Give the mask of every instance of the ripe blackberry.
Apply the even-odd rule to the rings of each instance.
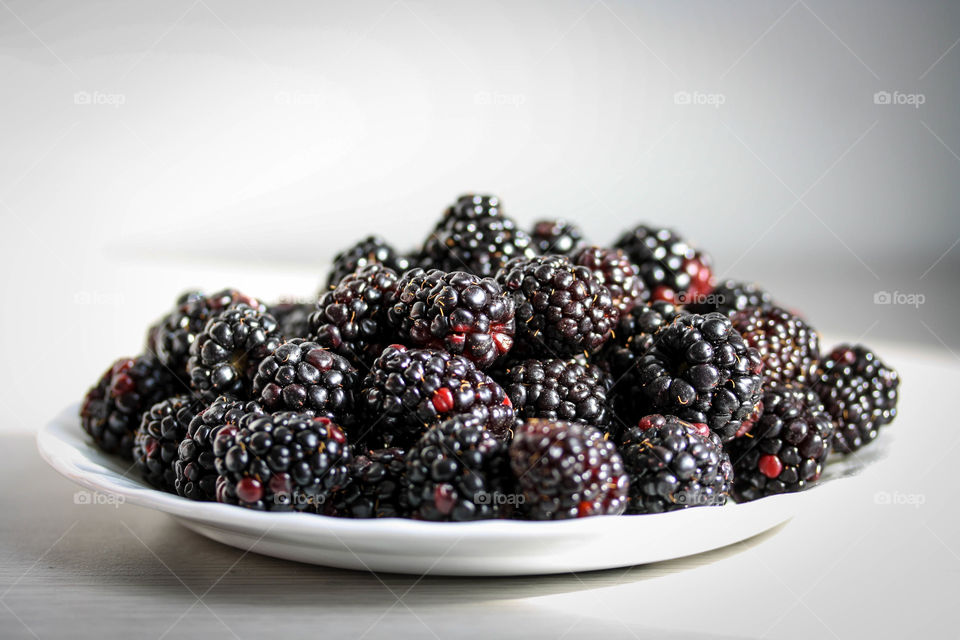
[[[580,249],[571,256],[571,261],[575,264],[589,268],[597,279],[609,289],[615,306],[619,309],[621,315],[628,312],[638,304],[648,301],[650,294],[643,280],[640,276],[638,267],[634,265],[622,250],[592,246]]]
[[[568,258],[561,256],[543,256],[530,259],[518,258],[507,263],[496,278],[503,288],[515,298],[517,333],[515,346],[522,352],[538,355],[548,354],[557,358],[582,352],[594,353],[608,340],[619,316],[609,289],[596,279],[589,268],[572,264]]]
[[[754,308],[760,308],[765,311],[770,309],[773,305],[773,300],[769,293],[755,284],[727,280],[714,288],[708,295],[702,295],[697,299],[684,300],[685,309],[692,313],[704,314],[712,312],[719,312],[731,316],[738,312]]]
[[[579,248],[583,241],[583,234],[577,225],[563,220],[540,220],[535,223],[531,235],[534,248],[540,255],[569,255]]]
[[[175,492],[175,472],[174,465],[177,460],[179,446],[186,436],[189,424],[203,406],[194,396],[183,394],[170,397],[154,405],[144,413],[134,438],[133,457],[137,467],[146,481],[157,488],[170,492]]]
[[[626,508],[629,480],[624,470],[623,463],[612,442],[608,441],[598,429],[582,424],[535,419],[519,424],[509,448],[511,466],[523,495],[523,512],[527,518],[535,520],[554,520],[601,515],[621,515]]]
[[[91,436],[98,447],[105,452],[131,459],[135,433],[140,423],[143,413],[155,404],[177,393],[187,391],[169,369],[161,364],[156,357],[149,353],[135,358],[123,358],[114,362],[87,393],[81,406],[80,413],[82,427]]]
[[[668,229],[640,225],[621,236],[614,246],[625,251],[629,259],[638,266],[640,274],[650,291],[653,300],[661,300],[678,303],[682,298],[694,300],[712,291],[711,259],[707,255],[692,248],[678,235]]]
[[[178,447],[177,458],[173,466],[174,474],[174,488],[180,496],[199,501],[212,501],[216,499],[217,474],[213,449],[215,439],[219,432],[225,430],[234,433],[252,419],[264,415],[264,411],[258,403],[241,401],[231,396],[224,395],[217,398],[206,408],[195,416],[188,424],[186,435]]]
[[[253,381],[253,394],[268,411],[291,411],[308,412],[314,415],[327,417],[339,424],[344,424],[352,418],[354,403],[354,393],[358,383],[358,374],[355,368],[343,357],[315,343],[299,339],[294,339],[279,346],[261,361]]]
[[[269,307],[269,313],[278,321],[280,334],[288,339],[301,338],[308,338],[310,334],[309,316],[315,311],[315,303],[288,303],[283,302]]]
[[[516,501],[506,444],[498,439],[484,426],[483,421],[473,417],[458,417],[443,422],[428,429],[406,455],[405,493],[413,518],[431,521],[467,521],[503,517],[509,514]]]
[[[659,329],[670,324],[677,316],[686,315],[685,311],[666,301],[657,301],[647,305],[638,305],[628,313],[621,316],[613,335],[603,353],[602,360],[608,364],[612,374],[617,381],[618,386],[631,386],[631,382],[626,378],[635,373],[633,366],[638,358],[646,354],[653,345],[654,336]]]
[[[323,294],[317,302],[317,309],[309,318],[313,341],[345,357],[359,370],[366,370],[387,344],[391,342],[392,333],[387,324],[387,313],[397,289],[398,276],[391,268],[378,264],[371,264],[344,278],[334,289]]]
[[[820,356],[819,334],[800,317],[778,307],[771,307],[766,310],[759,307],[753,307],[736,313],[732,318],[733,327],[740,333],[748,345],[757,349],[764,363],[767,380],[780,383],[795,382],[799,384],[811,384]]]
[[[734,465],[734,497],[739,501],[749,501],[779,493],[800,491],[813,485],[819,478],[825,461],[830,451],[830,442],[834,426],[816,393],[808,387],[793,384],[781,385],[768,386],[763,395],[763,412],[748,436],[737,438],[727,443],[727,448]]]
[[[877,437],[880,427],[893,421],[897,414],[899,375],[895,370],[888,366],[873,352],[861,345],[842,344],[835,348],[821,364],[814,387],[836,425],[837,429],[832,444],[835,451],[846,453],[854,452],[873,441]]]
[[[211,318],[233,305],[242,303],[260,311],[265,311],[266,307],[263,303],[234,289],[225,289],[208,295],[198,291],[189,291],[182,294],[178,299],[173,309],[152,328],[148,338],[147,351],[154,354],[162,364],[170,369],[185,383],[189,383],[188,361],[191,346]]]
[[[217,501],[257,510],[315,512],[323,508],[333,492],[345,486],[349,480],[349,466],[352,455],[343,431],[328,419],[295,412],[282,412],[251,419],[236,432],[221,429],[214,442],[215,463],[219,476],[216,493]]]
[[[661,513],[688,507],[722,505],[726,502],[734,475],[731,462],[718,436],[703,425],[695,425],[675,417],[656,414],[642,418],[638,426],[626,431],[619,449],[630,480],[627,514]]]
[[[497,438],[506,438],[514,421],[514,411],[504,390],[469,360],[443,351],[428,349],[411,349],[398,345],[392,345],[383,351],[364,380],[357,407],[363,429],[357,428],[353,440],[371,447],[386,446],[407,446],[415,442],[429,426],[449,418],[468,415],[476,416]]]
[[[676,416],[693,423],[705,423],[724,440],[729,440],[749,417],[760,400],[763,377],[763,362],[758,351],[748,346],[726,316],[717,313],[703,315],[693,314],[679,316],[669,325],[657,332],[652,348],[637,361],[634,394],[639,395],[647,409],[644,414],[657,413]]]
[[[194,389],[204,393],[215,394],[231,393],[244,398],[250,394],[254,375],[259,362],[279,345],[282,339],[276,319],[270,314],[239,303],[212,317],[191,346],[191,354],[188,364],[191,384]]]
[[[611,413],[608,403],[608,392],[612,382],[608,374],[598,367],[572,360],[556,359],[537,360],[530,359],[511,362],[497,378],[510,398],[518,421],[536,418],[584,423],[604,428],[610,423]]]
[[[434,231],[450,227],[454,222],[465,220],[474,220],[485,217],[502,217],[501,204],[498,196],[486,195],[464,194],[445,210],[444,214],[434,227]]]
[[[345,277],[370,264],[380,264],[389,268],[398,273],[402,273],[411,267],[410,261],[407,257],[397,253],[388,243],[379,236],[371,235],[336,255],[326,284],[325,291],[335,288]]]
[[[444,350],[471,359],[481,370],[489,367],[511,349],[515,331],[514,302],[492,278],[483,278],[460,271],[449,273],[436,270],[426,271],[418,268],[409,271],[400,279],[395,303],[388,311],[389,322],[397,329],[400,339],[414,345]]]
[[[400,448],[387,448],[369,451],[355,456],[349,467],[350,482],[345,487],[334,494],[329,509],[325,509],[324,513],[341,517],[368,518],[406,517],[408,513],[407,501],[401,483],[406,471],[406,452]]]

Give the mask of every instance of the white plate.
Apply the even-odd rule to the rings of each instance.
[[[597,517],[555,522],[528,522],[503,520],[466,523],[437,523],[398,519],[358,520],[303,514],[270,514],[217,503],[196,502],[150,488],[138,479],[129,465],[96,449],[80,427],[76,405],[68,408],[38,433],[38,449],[45,460],[60,473],[80,485],[122,501],[167,513],[191,530],[219,542],[253,552],[308,563],[366,571],[443,575],[513,575],[561,573],[612,568],[656,562],[709,551],[753,537],[786,521],[838,479],[855,474],[854,459],[828,465],[822,484],[812,491],[772,497],[745,504],[685,509],[665,514]]]

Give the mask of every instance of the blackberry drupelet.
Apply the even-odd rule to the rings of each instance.
[[[254,376],[261,360],[280,345],[282,339],[277,321],[272,315],[239,303],[212,317],[191,346],[191,356],[188,363],[191,385],[195,390],[209,394],[231,393],[244,398],[250,395]]]
[[[282,302],[269,307],[269,312],[278,322],[280,334],[288,339],[301,338],[308,339],[311,333],[309,318],[316,308],[314,303]]]
[[[338,424],[345,425],[353,419],[354,396],[359,380],[357,370],[343,357],[315,343],[299,339],[294,339],[279,346],[261,361],[253,381],[253,393],[263,407],[270,411],[299,411],[329,418]]]
[[[322,295],[317,303],[317,309],[309,318],[313,338],[315,342],[345,357],[360,371],[365,371],[386,345],[392,341],[392,329],[388,327],[387,312],[397,291],[398,276],[391,268],[378,264],[371,264],[346,277],[332,290]]]
[[[509,261],[497,275],[497,281],[515,299],[517,331],[515,348],[521,353],[561,357],[583,352],[594,353],[609,339],[619,316],[609,289],[596,279],[589,268],[572,264],[568,258],[561,256],[543,256],[530,259],[519,258]]]
[[[615,306],[619,309],[621,315],[630,311],[638,304],[646,302],[649,298],[650,294],[643,280],[640,276],[638,267],[634,265],[622,250],[590,246],[578,250],[570,258],[574,264],[589,268],[597,279],[609,289]]]
[[[816,483],[820,476],[825,461],[830,451],[830,440],[835,427],[816,393],[808,387],[793,384],[781,385],[768,386],[763,395],[763,412],[748,436],[736,438],[726,445],[734,467],[734,497],[739,501],[751,501],[773,494],[801,491]]]
[[[448,273],[437,270],[425,271],[419,268],[408,271],[400,280],[395,302],[388,312],[389,321],[395,327],[401,340],[413,345],[445,350],[456,355],[461,355],[471,360],[481,369],[489,368],[512,348],[515,330],[515,309],[512,297],[504,293],[493,278],[483,278],[460,271]]]
[[[192,419],[187,428],[186,437],[181,441],[177,453],[177,459],[173,466],[174,472],[174,487],[180,496],[199,501],[212,501],[216,499],[216,487],[218,475],[215,466],[215,457],[213,451],[214,440],[220,431],[226,430],[231,433],[235,433],[252,419],[265,415],[260,405],[252,401],[241,401],[231,396],[225,395],[217,398],[205,409]]]
[[[608,392],[612,383],[608,374],[600,368],[574,360],[554,359],[539,360],[529,359],[509,363],[501,374],[494,374],[510,398],[518,421],[537,418],[585,423],[605,429],[611,419],[611,411],[608,405]]]
[[[80,416],[83,429],[91,436],[98,447],[105,452],[131,459],[135,433],[140,423],[143,413],[155,404],[175,394],[187,391],[170,370],[150,353],[133,358],[122,358],[113,363],[86,395],[80,409]]]
[[[405,256],[400,254],[382,238],[375,235],[371,235],[342,252],[336,255],[324,291],[333,289],[341,282],[343,278],[370,264],[380,264],[389,268],[399,274],[410,268],[410,260]]]
[[[349,483],[349,467],[352,455],[343,430],[328,419],[295,412],[281,412],[253,418],[237,431],[221,430],[214,441],[215,464],[219,475],[216,493],[218,502],[237,505],[256,510],[312,512],[321,511],[334,492]]]
[[[690,300],[685,303],[685,309],[692,313],[703,314],[713,312],[719,312],[731,316],[738,312],[754,308],[760,308],[765,311],[770,309],[773,305],[773,300],[769,293],[755,284],[727,280],[714,288],[709,294],[702,295],[696,300]]]
[[[675,417],[656,414],[642,418],[637,427],[627,429],[619,449],[630,480],[629,500],[626,514],[660,513],[690,507],[724,505],[729,495],[734,474],[731,462],[718,436],[703,425],[695,425]]]
[[[641,398],[640,406],[646,406],[645,414],[658,413],[675,416],[693,423],[705,423],[724,440],[732,438],[760,401],[764,367],[759,352],[747,344],[725,315],[717,313],[703,315],[693,314],[679,316],[656,334],[652,348],[637,361],[633,388],[628,390]]]
[[[583,234],[577,225],[564,220],[540,220],[534,224],[531,236],[534,248],[539,255],[569,255],[579,248],[583,241]]]
[[[677,303],[687,300],[696,301],[699,297],[711,293],[712,286],[711,260],[707,255],[696,250],[686,243],[679,235],[668,229],[639,225],[619,238],[614,247],[624,250],[630,260],[637,265],[653,300],[662,300]]]
[[[428,429],[406,455],[405,493],[413,518],[431,521],[466,521],[504,517],[510,514],[517,501],[506,444],[494,437],[479,419],[472,417],[461,417],[447,420]]]
[[[355,455],[349,467],[350,481],[344,488],[336,492],[332,498],[330,508],[323,510],[325,514],[343,517],[366,518],[406,517],[408,513],[407,501],[402,486],[402,479],[406,472],[405,451],[400,448],[387,448],[369,451]]]
[[[894,420],[897,414],[899,375],[895,370],[888,366],[872,351],[861,345],[842,344],[835,348],[821,364],[814,387],[837,427],[832,443],[834,450],[843,453],[854,452],[876,439],[880,428]]]
[[[581,424],[534,419],[526,421],[517,427],[509,449],[512,469],[523,495],[523,513],[527,518],[535,520],[556,520],[601,515],[621,515],[626,508],[629,483],[622,461],[612,442],[605,439],[601,431],[593,427]]]
[[[134,439],[133,457],[137,467],[146,481],[157,488],[170,492],[175,492],[175,464],[178,458],[178,450],[187,433],[189,425],[199,411],[204,408],[203,403],[193,396],[185,394],[170,397],[154,405],[144,413]]]
[[[765,310],[757,306],[737,313],[732,316],[733,327],[742,335],[747,344],[757,349],[764,363],[767,380],[778,383],[795,382],[799,384],[811,384],[821,355],[819,333],[798,316],[778,307],[771,307]]]

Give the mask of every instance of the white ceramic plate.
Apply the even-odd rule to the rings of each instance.
[[[150,488],[138,479],[129,464],[98,451],[80,427],[76,405],[65,410],[38,433],[38,449],[45,460],[60,473],[85,488],[122,501],[167,513],[191,530],[219,542],[254,552],[300,562],[367,571],[443,575],[512,575],[561,573],[622,567],[661,561],[709,551],[753,537],[786,521],[841,478],[858,472],[852,459],[828,465],[822,484],[808,492],[777,496],[745,504],[685,509],[665,514],[595,517],[558,522],[484,521],[469,523],[436,523],[399,519],[359,520],[303,514],[270,514],[217,503],[196,502]]]

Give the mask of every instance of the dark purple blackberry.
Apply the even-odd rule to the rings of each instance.
[[[135,433],[145,412],[155,404],[173,395],[187,391],[168,368],[162,365],[154,355],[146,354],[133,358],[122,358],[113,363],[86,395],[80,409],[80,416],[83,429],[91,436],[98,447],[105,452],[131,459]]]
[[[457,221],[470,220],[487,217],[502,217],[501,204],[498,196],[486,195],[464,194],[445,210],[444,214],[434,227],[434,232],[449,227]]]
[[[685,299],[680,301],[686,310],[692,313],[704,314],[712,312],[719,312],[731,316],[738,312],[754,308],[769,310],[773,305],[773,300],[769,293],[755,284],[731,280],[727,280],[714,288],[711,292],[696,299]]]
[[[767,380],[779,383],[795,382],[799,384],[810,384],[813,380],[820,356],[820,345],[819,334],[800,317],[778,307],[763,308],[753,307],[732,315],[733,326],[742,336],[748,345],[757,349],[764,363]]]
[[[536,418],[584,423],[604,428],[610,423],[611,413],[608,403],[608,392],[612,382],[608,374],[600,368],[574,360],[554,359],[537,360],[529,359],[509,363],[501,374],[495,375],[510,398],[518,421]]]
[[[186,436],[189,424],[204,405],[193,396],[185,394],[170,397],[154,405],[144,413],[134,439],[133,457],[137,467],[146,481],[157,488],[170,492],[175,492],[175,472],[174,465],[177,460],[179,446]]]
[[[225,430],[234,433],[251,420],[265,414],[258,403],[241,401],[231,396],[220,396],[189,422],[185,438],[180,442],[177,453],[177,459],[173,466],[174,472],[174,487],[180,496],[199,501],[212,501],[216,499],[217,474],[213,449],[214,440],[220,431]]]
[[[651,293],[651,299],[678,303],[682,299],[695,300],[710,293],[712,289],[711,259],[705,254],[697,251],[671,230],[640,225],[619,237],[614,247],[624,250],[630,260],[638,266],[641,276]]]
[[[843,453],[854,452],[876,439],[880,428],[894,420],[897,414],[898,389],[900,380],[897,372],[886,364],[873,352],[861,345],[842,344],[835,348],[821,364],[815,381],[814,388],[832,417],[837,428],[832,443],[834,450]]]
[[[732,464],[718,436],[703,424],[695,425],[675,417],[655,414],[643,418],[637,426],[625,431],[620,449],[624,465],[630,479],[629,503],[625,513],[632,514],[659,513],[695,506],[720,506],[726,503],[734,476]]]
[[[282,340],[277,321],[273,316],[240,303],[233,306],[209,319],[206,326],[191,346],[191,356],[188,363],[191,385],[195,390],[208,394],[231,393],[243,398],[250,396],[254,375],[261,360],[279,346]]]
[[[387,311],[392,304],[397,288],[398,276],[391,268],[378,264],[371,264],[346,277],[332,290],[322,295],[317,303],[317,309],[309,318],[313,341],[345,357],[360,371],[365,371],[387,344],[391,343],[393,334],[387,323]]]
[[[703,315],[693,314],[679,316],[656,333],[653,347],[635,363],[636,376],[632,376],[633,390],[622,390],[641,398],[642,415],[657,413],[676,416],[693,423],[705,423],[724,440],[729,440],[750,416],[760,400],[764,366],[759,351],[748,346],[726,316],[716,313]]]
[[[299,411],[329,418],[338,424],[347,424],[352,418],[354,403],[354,394],[359,381],[358,373],[348,360],[317,344],[299,339],[294,339],[279,346],[261,361],[253,382],[253,393],[263,407],[270,411]]]
[[[572,264],[568,258],[561,256],[542,256],[531,259],[518,258],[507,263],[497,275],[497,281],[515,299],[517,331],[515,347],[522,353],[534,355],[560,357],[583,352],[594,353],[609,339],[619,317],[609,289],[596,279],[589,268]]]
[[[333,289],[341,282],[343,278],[370,264],[380,264],[389,268],[398,273],[402,273],[411,267],[410,261],[407,257],[397,253],[385,240],[378,236],[371,235],[342,252],[336,255],[324,291]]]
[[[400,340],[414,345],[444,350],[470,359],[481,369],[489,368],[512,348],[515,333],[514,302],[492,278],[483,278],[460,271],[450,273],[434,270],[413,269],[404,274],[399,283],[395,302],[388,312],[390,323],[397,329]]]
[[[504,517],[510,514],[517,501],[510,470],[506,444],[498,439],[484,426],[483,421],[473,417],[461,417],[447,420],[428,429],[406,455],[405,493],[413,518],[431,521],[468,521]]]
[[[349,467],[350,481],[345,487],[334,494],[329,509],[325,509],[324,514],[342,517],[368,518],[406,517],[408,513],[407,500],[401,483],[406,471],[405,450],[398,448],[386,448],[369,451],[355,455]]]
[[[534,224],[531,236],[534,248],[540,255],[569,255],[579,248],[583,241],[583,234],[577,225],[564,220],[540,220]]]
[[[466,415],[477,416],[496,437],[506,438],[514,421],[514,412],[509,399],[501,387],[466,358],[431,349],[408,349],[399,345],[392,345],[384,350],[364,380],[357,404],[360,420],[352,439],[372,448],[382,446],[408,446],[416,441],[428,427],[445,419]]]
[[[332,494],[349,483],[349,467],[352,455],[343,431],[328,419],[295,412],[281,412],[251,419],[237,431],[221,429],[214,442],[215,463],[219,475],[216,493],[218,502],[237,505],[256,510],[314,512],[322,510]]]
[[[773,384],[766,389],[763,396],[763,412],[747,436],[736,438],[726,445],[734,467],[734,496],[737,501],[750,501],[774,494],[800,491],[814,485],[820,477],[824,463],[830,451],[830,441],[835,427],[816,393],[808,387],[797,385],[781,385]]]
[[[512,471],[518,482],[523,498],[522,510],[526,517],[533,520],[556,520],[601,515],[621,515],[626,508],[629,483],[622,461],[612,442],[605,439],[601,431],[588,425],[535,419],[518,425],[509,448]]]
[[[687,312],[666,301],[657,301],[647,305],[637,305],[629,313],[621,315],[613,336],[602,353],[602,360],[608,364],[618,386],[633,386],[628,378],[634,373],[633,366],[638,358],[646,354],[653,345],[654,336],[659,329],[669,324],[677,317]]]
[[[638,267],[634,265],[622,250],[590,246],[578,250],[570,258],[574,264],[589,268],[597,279],[609,289],[615,306],[619,309],[621,315],[630,311],[638,304],[646,302],[651,295],[639,273]]]
[[[225,289],[215,293],[206,295],[198,291],[185,292],[178,299],[174,308],[152,328],[148,339],[147,350],[155,355],[162,364],[171,370],[187,384],[190,380],[188,366],[191,346],[211,318],[235,304],[242,303],[263,312],[267,309],[263,303],[234,289]]]
[[[310,315],[314,312],[316,307],[315,303],[282,302],[269,307],[269,313],[278,321],[280,334],[288,339],[301,338],[308,339],[311,333],[309,322]]]

